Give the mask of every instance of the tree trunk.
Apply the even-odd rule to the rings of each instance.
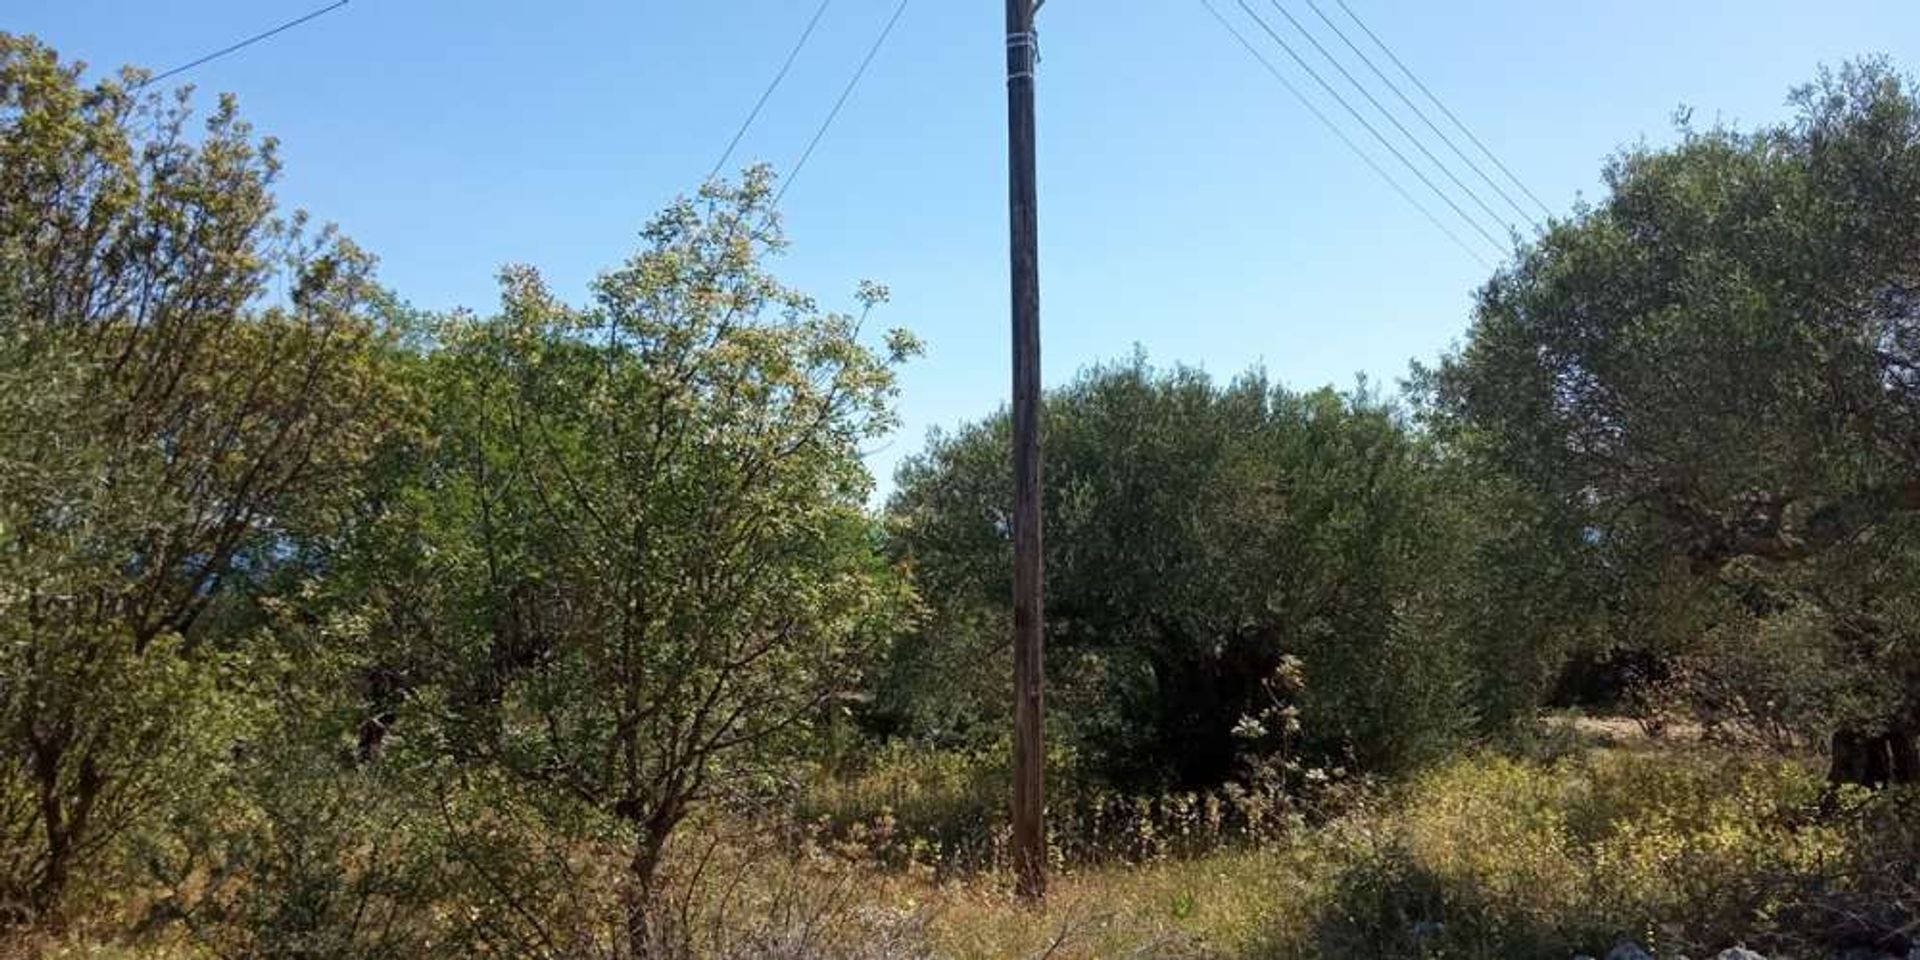
[[[42,739],[29,733],[28,737],[32,755],[39,811],[45,844],[44,866],[29,892],[29,906],[35,919],[43,919],[54,913],[64,895],[70,867],[72,837],[66,812],[66,799],[62,793],[60,774],[65,752],[61,738]]]
[[[1830,788],[1835,789],[1845,786],[1861,786],[1877,789],[1892,785],[1920,784],[1920,750],[1916,750],[1915,733],[1906,729],[1897,729],[1883,733],[1865,734],[1856,730],[1844,729],[1833,734],[1830,768],[1828,778]]]
[[[667,839],[672,829],[672,824],[660,824],[651,821],[644,825],[629,864],[629,886],[624,905],[628,956],[636,960],[669,960],[673,952],[666,948],[662,932],[653,923],[659,906],[656,886]]]
[[[1912,732],[1901,730],[1893,733],[1888,737],[1891,760],[1892,783],[1902,785],[1920,784],[1920,747],[1916,747],[1916,738]]]

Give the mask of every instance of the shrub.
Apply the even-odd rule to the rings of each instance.
[[[1265,706],[1263,684],[1287,657],[1303,662],[1306,682],[1297,699],[1305,732],[1300,745],[1316,762],[1384,773],[1413,770],[1456,747],[1472,726],[1475,690],[1516,672],[1518,650],[1484,677],[1447,611],[1479,603],[1463,581],[1462,539],[1473,522],[1432,462],[1440,454],[1406,423],[1400,410],[1367,390],[1297,392],[1278,386],[1257,369],[1225,385],[1194,369],[1158,370],[1137,359],[1091,370],[1048,397],[1047,550],[1051,715],[1097,776],[1128,791],[1215,788],[1238,774],[1250,757],[1235,727]],[[927,452],[904,463],[887,513],[893,549],[911,565],[930,613],[918,634],[896,645],[877,685],[874,727],[931,740],[990,728],[1004,655],[1010,541],[1005,513],[1011,481],[1003,451],[1008,422],[1002,414],[932,439]]]
[[[1840,903],[1911,895],[1887,890],[1875,851],[1891,835],[1880,799],[1850,823],[1817,818],[1824,782],[1798,763],[1693,754],[1655,755],[1615,752],[1541,766],[1488,757],[1461,760],[1421,777],[1403,791],[1398,808],[1347,843],[1328,906],[1315,933],[1320,950],[1331,956],[1415,956],[1558,957],[1582,951],[1598,954],[1625,937],[1664,951],[1711,952],[1740,942],[1790,949],[1829,939],[1808,921],[1823,910],[1837,915]],[[1883,908],[1874,909],[1882,933],[1897,929]]]
[[[855,770],[817,769],[792,799],[785,821],[792,825],[789,843],[815,845],[892,868],[929,867],[942,878],[1007,867],[1009,750],[937,751],[893,742]],[[1228,847],[1249,846],[1289,835],[1305,824],[1329,819],[1367,789],[1365,783],[1342,770],[1326,771],[1279,755],[1248,770],[1244,776],[1213,789],[1135,793],[1110,789],[1081,765],[1070,749],[1055,746],[1050,762],[1048,825],[1051,860],[1064,867],[1117,863],[1136,864],[1204,855]]]

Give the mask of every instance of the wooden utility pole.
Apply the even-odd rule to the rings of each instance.
[[[1014,766],[1012,811],[1014,855],[1018,894],[1032,902],[1043,898],[1046,884],[1046,838],[1044,818],[1044,685],[1041,410],[1037,198],[1035,147],[1035,68],[1038,60],[1033,18],[1042,0],[1006,0],[1012,319],[1012,387],[1014,503]]]

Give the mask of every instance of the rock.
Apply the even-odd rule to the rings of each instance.
[[[1723,951],[1716,955],[1715,960],[1767,960],[1764,956],[1743,947],[1735,947]]]
[[[1614,947],[1606,956],[1605,960],[1655,960],[1652,954],[1636,943],[1630,940],[1623,940]]]

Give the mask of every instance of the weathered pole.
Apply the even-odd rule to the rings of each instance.
[[[1037,197],[1035,146],[1035,69],[1038,57],[1033,23],[1040,0],[1006,0],[1012,329],[1012,398],[1014,490],[1014,765],[1012,810],[1014,855],[1018,894],[1032,902],[1043,898],[1046,884],[1046,839],[1044,817],[1044,680],[1041,411]]]

